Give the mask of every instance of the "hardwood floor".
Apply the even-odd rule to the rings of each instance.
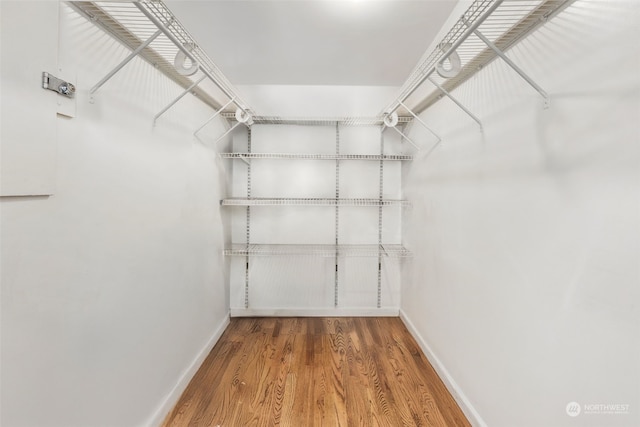
[[[399,318],[234,318],[185,391],[176,406],[167,416],[163,426],[289,426],[293,427],[332,426],[466,426],[470,425]]]

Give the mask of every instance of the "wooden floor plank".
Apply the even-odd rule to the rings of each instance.
[[[199,426],[226,427],[264,426],[326,427],[369,426],[466,426],[470,425],[400,319],[386,318],[234,318],[185,391],[176,406],[167,416],[163,427]]]

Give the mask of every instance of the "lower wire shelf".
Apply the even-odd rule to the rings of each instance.
[[[226,248],[223,253],[227,256],[285,256],[298,255],[324,257],[346,256],[347,257],[374,257],[383,256],[396,258],[411,257],[412,253],[400,244],[346,244],[342,245],[320,244],[232,244],[230,248]]]

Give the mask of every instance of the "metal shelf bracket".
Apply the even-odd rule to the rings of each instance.
[[[548,110],[550,102],[548,93],[542,88],[518,66],[510,59],[505,54],[502,50],[501,50],[477,29],[472,32],[492,50],[508,65],[519,75],[543,97],[543,108]],[[471,27],[467,20],[462,20],[470,29]]]
[[[204,75],[196,81],[186,89],[171,102],[158,113],[154,117],[153,122],[154,126],[159,117],[167,111],[188,93],[197,87],[199,83],[201,83],[208,76]]]
[[[447,90],[430,77],[427,79],[433,84],[445,95],[459,107],[476,122],[477,122],[481,130],[483,129],[481,121],[469,110]]]
[[[417,122],[421,125],[433,135],[438,139],[437,143],[438,143],[442,140],[440,136],[433,131],[432,129],[427,126],[425,122],[421,119],[409,108],[401,101],[400,100],[399,105],[406,109],[414,118]]]
[[[419,151],[421,149],[417,144],[401,131],[394,126],[393,127],[390,127],[399,134]],[[385,128],[387,128],[386,125]],[[383,131],[384,133],[384,128]]]
[[[91,88],[89,92],[90,98],[90,102],[93,102],[93,95],[108,81],[128,63],[137,56],[155,40],[159,35],[163,33],[163,29],[158,29],[156,32],[134,50],[123,60],[113,69],[106,75],[95,85]]]
[[[234,101],[234,98],[233,98],[221,107],[206,121],[199,128],[194,131],[194,136],[216,117],[227,107]]]

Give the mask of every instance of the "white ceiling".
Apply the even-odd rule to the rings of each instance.
[[[287,0],[165,0],[165,3],[234,85],[326,85],[401,86],[424,53],[456,4],[458,0]]]

